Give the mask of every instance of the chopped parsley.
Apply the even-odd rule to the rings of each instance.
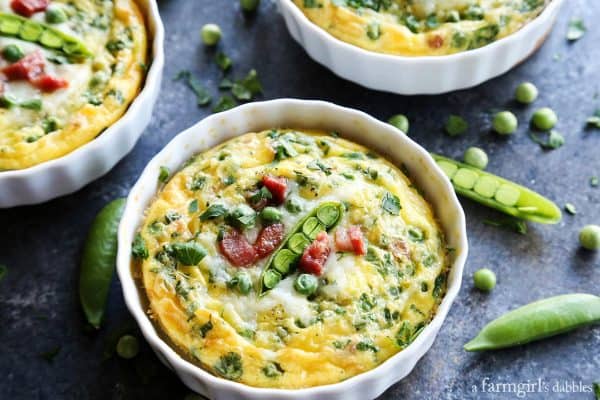
[[[276,378],[280,376],[285,372],[284,370],[279,363],[275,362],[270,362],[262,368],[262,371],[264,375],[270,378]]]
[[[140,233],[137,233],[134,238],[134,240],[132,244],[132,256],[136,259],[144,259],[148,258],[149,254],[146,244]]]
[[[161,183],[165,183],[168,181],[170,174],[170,170],[165,166],[160,166],[159,170],[159,174],[158,179]]]
[[[399,198],[395,195],[389,192],[385,192],[382,199],[382,205],[383,210],[384,210],[390,214],[395,216],[399,215],[399,212],[401,208],[400,202]]]
[[[191,201],[188,206],[188,213],[191,214],[192,214],[198,211],[199,207],[199,204],[197,199],[195,199]]]
[[[497,220],[492,220],[488,219],[484,220],[484,224],[488,225],[502,228],[513,231],[520,234],[525,235],[528,231],[526,222],[522,220],[515,218],[505,218]]]
[[[589,117],[586,121],[588,127],[597,128],[595,129],[600,129],[600,109],[597,109],[592,116]]]
[[[572,18],[569,23],[566,37],[570,41],[575,41],[583,37],[586,31],[586,28],[582,19],[576,18]]]
[[[215,62],[220,69],[225,72],[229,70],[232,66],[232,61],[226,54],[222,52],[218,52],[215,56]]]
[[[174,243],[172,246],[173,255],[177,261],[184,265],[190,266],[197,265],[207,254],[206,250],[201,246],[194,242],[185,242],[181,243]]]
[[[205,106],[211,103],[212,98],[208,91],[197,78],[194,77],[190,71],[184,70],[179,72],[175,78],[175,80],[184,80],[186,83],[192,90],[195,94],[197,99],[197,104],[200,106]]]
[[[219,361],[214,365],[214,368],[218,374],[225,378],[232,380],[238,379],[242,376],[243,372],[243,368],[242,361],[240,355],[234,352],[230,352],[220,357]]]
[[[566,203],[564,206],[565,211],[569,214],[572,215],[576,215],[577,211],[576,212],[576,207],[571,203]]]
[[[565,142],[564,137],[559,132],[555,130],[551,130],[547,135],[546,141],[539,136],[547,134],[543,133],[530,132],[530,137],[533,141],[537,143],[544,149],[552,150],[557,149],[563,146]]]
[[[228,110],[236,106],[238,104],[237,103],[231,96],[225,95],[221,97],[220,97],[213,109],[212,112],[216,113]]]
[[[203,214],[202,213],[199,220],[204,221],[217,218],[223,216],[227,215],[227,210],[224,205],[218,204],[212,204],[207,208]]]

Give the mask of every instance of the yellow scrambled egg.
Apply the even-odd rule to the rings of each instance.
[[[430,207],[402,171],[380,156],[333,133],[272,130],[240,136],[194,157],[178,172],[171,177],[163,167],[160,178],[165,183],[147,210],[143,224],[133,243],[133,272],[148,300],[148,312],[171,344],[186,358],[216,375],[257,387],[302,388],[338,382],[374,368],[410,344],[431,319],[445,292],[449,260],[444,238]],[[338,204],[341,212],[318,230],[326,231],[331,250],[320,274],[305,274],[303,259],[294,258],[274,282],[267,277],[282,248],[292,248],[297,241],[289,238],[315,214],[323,222],[323,204]],[[234,230],[241,233],[243,243],[256,245],[263,229],[274,221],[284,226],[284,239],[273,252],[249,265],[235,267],[224,252],[221,242]],[[341,247],[337,237],[352,228],[360,230],[363,252]],[[264,176],[286,181],[285,201],[274,202],[278,194],[270,191]],[[315,285],[311,290],[305,290],[306,281],[299,282],[302,275]],[[268,213],[259,209],[270,203]]]
[[[0,86],[0,171],[27,168],[63,156],[92,140],[121,116],[140,90],[145,73],[147,58],[147,35],[144,18],[134,0],[53,0],[47,10],[36,13],[29,17],[16,17],[9,1],[0,2]],[[67,86],[51,91],[41,89],[36,83],[39,76],[31,79],[9,79],[1,71],[19,61],[15,51],[23,59],[37,52],[42,56],[44,75],[66,82]],[[64,35],[83,47],[84,52],[74,53],[74,49],[59,43]],[[20,26],[17,31],[10,31],[15,19]]]
[[[288,0],[294,2],[311,21],[340,40],[359,47],[376,52],[408,56],[445,55],[481,47],[516,32],[536,17],[550,0]]]

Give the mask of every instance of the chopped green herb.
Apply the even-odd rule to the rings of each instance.
[[[600,185],[600,181],[598,177],[596,176],[592,176],[589,181],[591,187],[598,187]]]
[[[392,215],[398,215],[401,208],[400,202],[399,198],[395,195],[389,192],[385,192],[382,199],[382,208],[387,212]]]
[[[571,203],[566,203],[564,207],[565,211],[568,213],[572,215],[576,215],[577,211],[576,212],[576,207]]]
[[[198,201],[199,200],[195,199],[191,201],[188,206],[188,213],[191,214],[195,213],[198,211],[199,207]]]
[[[366,33],[369,39],[374,40],[376,40],[380,38],[381,34],[381,30],[380,25],[378,22],[375,21],[370,23],[367,26]]]
[[[561,148],[565,142],[564,137],[559,132],[555,130],[551,130],[548,134],[544,133],[532,132],[529,133],[531,139],[535,142],[539,144],[543,149],[547,149],[551,150]],[[547,135],[547,139],[543,140],[539,135]]]
[[[197,175],[195,176],[194,176],[191,182],[187,185],[189,190],[194,191],[195,191],[199,190],[203,188],[205,184],[207,179],[206,176],[202,175]]]
[[[173,243],[172,248],[174,257],[183,265],[192,266],[196,265],[205,257],[207,253],[205,249],[197,243],[193,242],[185,242],[181,243]]]
[[[209,321],[199,327],[199,332],[203,339],[204,338],[205,338],[209,331],[211,331],[213,328],[212,320],[210,318]]]
[[[361,341],[356,344],[356,349],[359,351],[367,351],[378,352],[379,350],[376,345],[375,345],[371,339],[366,339]]]
[[[600,382],[594,382],[593,385],[593,389],[596,400],[600,400]]]
[[[194,77],[190,71],[185,70],[179,72],[175,79],[176,80],[184,80],[187,84],[192,90],[195,94],[197,98],[197,104],[200,106],[205,106],[209,104],[212,100],[212,98],[206,89],[199,80]]]
[[[586,33],[586,28],[582,19],[576,18],[572,18],[569,23],[567,33],[567,39],[570,41],[574,41],[580,39]]]
[[[219,84],[219,89],[222,90],[228,90],[232,88],[234,83],[229,79],[227,78],[223,78],[221,82]]]
[[[275,362],[270,362],[264,367],[263,367],[262,371],[264,375],[270,378],[275,378],[280,376],[285,372],[279,363]]]
[[[19,103],[19,107],[35,111],[40,111],[42,108],[42,100],[40,99],[32,99],[30,100],[26,100]]]
[[[237,102],[231,97],[226,95],[220,98],[217,102],[212,111],[216,113],[228,110],[236,106]]]
[[[253,227],[255,224],[257,215],[255,210],[245,204],[240,204],[227,215],[227,222],[233,226],[244,229]]]
[[[528,231],[526,222],[522,220],[515,218],[504,218],[499,220],[489,220],[489,219],[482,221],[488,225],[498,227],[513,231],[517,233],[525,235]]]
[[[204,221],[217,218],[223,216],[227,215],[227,210],[224,205],[218,204],[211,204],[206,210],[203,214],[202,213],[199,220]]]
[[[230,352],[219,358],[221,359],[214,365],[216,372],[225,378],[233,380],[239,379],[242,376],[243,372],[242,360],[239,354],[234,352]]]
[[[592,116],[587,119],[586,122],[589,127],[600,129],[600,109],[597,109]]]
[[[250,196],[249,200],[250,204],[255,206],[260,204],[264,200],[268,200],[272,199],[272,195],[270,191],[264,186]]]
[[[146,244],[140,233],[137,233],[134,238],[134,240],[132,244],[132,254],[134,258],[139,259],[144,259],[148,258],[149,254],[147,249]]]
[[[225,72],[229,70],[230,69],[232,65],[232,61],[227,55],[222,52],[218,52],[215,56],[215,62],[220,69]]]
[[[158,179],[160,182],[165,183],[168,181],[170,174],[170,173],[169,169],[165,166],[160,166],[159,170],[159,174]]]

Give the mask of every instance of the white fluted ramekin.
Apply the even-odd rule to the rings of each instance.
[[[136,0],[144,16],[149,35],[150,62],[143,87],[122,117],[93,140],[63,156],[22,170],[0,171],[0,208],[41,203],[76,191],[92,181],[107,173],[111,169],[127,154],[132,150],[135,144],[150,121],[153,108],[159,93],[164,63],[164,28],[160,17],[156,0]]]
[[[143,334],[160,359],[191,389],[214,400],[235,400],[239,399],[266,400],[316,399],[323,400],[366,400],[375,398],[390,386],[409,374],[417,362],[431,346],[460,288],[463,269],[468,250],[464,213],[448,179],[425,150],[400,131],[362,112],[319,101],[282,99],[243,105],[231,110],[210,116],[178,135],[159,153],[151,160],[130,192],[118,232],[117,268],[127,306],[139,325]],[[405,165],[414,181],[425,194],[445,232],[449,246],[455,249],[448,281],[448,290],[434,318],[412,344],[374,369],[339,383],[305,389],[293,390],[255,388],[217,377],[185,360],[163,340],[146,312],[143,293],[138,292],[131,268],[131,244],[137,230],[142,223],[145,209],[149,206],[157,193],[160,165],[176,172],[193,155],[213,147],[222,142],[245,133],[265,130],[271,128],[319,129],[339,132],[342,137],[364,145],[383,154],[396,165]]]
[[[290,0],[278,0],[279,9],[292,36],[314,60],[323,65],[339,76],[368,88],[405,95],[428,94],[439,94],[475,86],[504,73],[516,66],[539,48],[549,33],[564,0],[552,0],[538,17],[513,34],[480,48],[446,56],[431,56],[409,57],[372,52],[339,40],[309,20],[299,8]]]

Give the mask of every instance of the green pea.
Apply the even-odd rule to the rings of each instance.
[[[486,168],[488,164],[488,157],[484,150],[477,147],[469,147],[465,152],[463,157],[466,164],[468,164],[474,167],[482,170]]]
[[[310,241],[303,233],[299,232],[290,237],[288,241],[287,247],[295,253],[299,255],[303,253],[306,247],[310,244]]]
[[[45,15],[46,22],[53,24],[56,24],[64,22],[67,20],[67,16],[63,8],[57,5],[51,4],[47,9]]]
[[[543,107],[535,111],[532,118],[532,122],[535,127],[543,131],[547,131],[551,129],[557,124],[558,118],[555,112],[551,109],[547,107]]]
[[[585,225],[581,230],[579,234],[579,240],[582,247],[589,250],[600,250],[600,226],[596,225]]]
[[[219,26],[215,24],[207,24],[202,27],[201,32],[201,36],[204,44],[208,46],[213,46],[217,44],[220,40],[222,35],[221,30]]]
[[[266,207],[261,211],[260,216],[264,221],[268,222],[273,223],[281,221],[282,217],[281,213],[277,208],[268,206],[270,207]]]
[[[250,292],[252,288],[252,282],[251,278],[249,274],[245,272],[241,272],[236,275],[237,287],[240,293],[245,295],[249,293],[251,293]]]
[[[493,129],[498,133],[502,135],[508,135],[512,134],[516,131],[518,126],[518,122],[516,116],[512,112],[508,111],[503,111],[496,114],[493,119]]]
[[[405,115],[401,114],[397,114],[392,117],[388,120],[388,123],[405,133],[408,134],[409,128],[409,121],[407,117]]]
[[[2,55],[5,60],[12,63],[19,61],[20,59],[24,57],[24,53],[22,49],[18,45],[14,44],[8,44],[2,51]]]
[[[464,346],[465,350],[470,351],[495,350],[524,344],[570,331],[580,327],[600,322],[600,297],[589,294],[569,294],[545,299],[529,304],[507,313],[486,325],[476,337]]]
[[[135,336],[131,335],[123,335],[119,340],[116,347],[116,351],[118,355],[122,358],[127,359],[131,359],[135,357],[139,352],[139,344],[138,340]]]
[[[292,264],[296,261],[297,255],[292,251],[288,249],[282,249],[276,254],[273,260],[273,267],[282,274],[287,274],[291,269]]]
[[[461,135],[466,132],[468,128],[468,122],[461,117],[457,115],[450,115],[445,125],[445,130],[449,136],[456,136]]]
[[[319,221],[316,217],[311,217],[306,220],[302,226],[302,232],[311,240],[316,238],[317,234],[326,229]]]
[[[268,269],[270,270],[265,271],[263,278],[263,284],[265,288],[270,289],[274,288],[281,280],[281,274],[280,274],[276,271],[272,269]]]
[[[485,268],[484,269],[480,269],[473,274],[474,286],[480,290],[488,292],[495,288],[496,282],[496,276],[494,272],[489,269]]]
[[[340,216],[340,211],[337,205],[330,204],[326,204],[321,206],[317,209],[316,215],[318,220],[327,228],[334,226],[337,222]]]
[[[256,10],[260,4],[260,0],[240,0],[240,5],[243,11],[247,12],[251,12]]]
[[[318,279],[314,275],[308,274],[300,274],[296,279],[294,283],[294,287],[297,292],[303,295],[309,296],[315,293],[318,287]]]
[[[535,85],[529,82],[524,82],[517,87],[515,91],[515,99],[520,103],[524,104],[528,104],[532,103],[537,99],[538,95],[538,90]]]

